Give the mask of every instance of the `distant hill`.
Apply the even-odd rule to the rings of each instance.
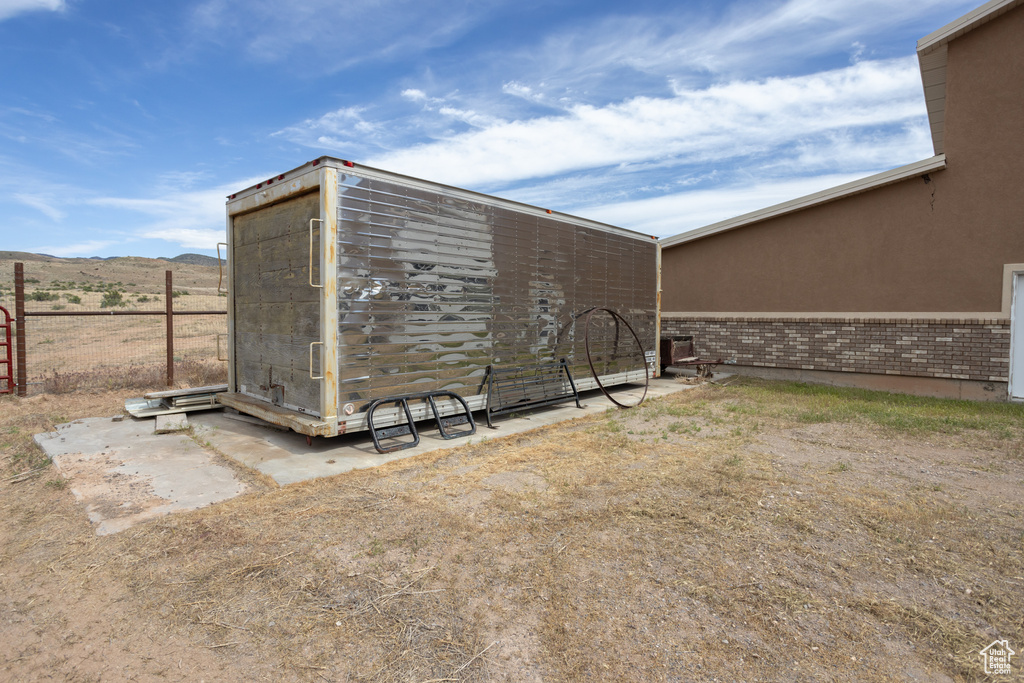
[[[27,261],[105,261],[128,258],[134,259],[143,257],[124,257],[120,256],[110,257],[101,257],[97,256],[80,258],[65,258],[49,255],[15,251],[0,251],[0,260]],[[163,257],[153,260],[182,264],[205,266],[218,266],[218,258],[192,253],[187,253],[171,258]]]
[[[0,259],[6,260],[27,261],[34,261],[50,260],[58,258],[48,255],[14,251],[0,251]]]
[[[0,251],[0,291],[12,291],[14,263],[23,261],[26,286],[28,293],[38,290],[66,292],[82,299],[84,305],[99,305],[99,292],[108,286],[122,290],[127,294],[151,297],[163,293],[166,283],[165,271],[172,271],[173,289],[187,293],[192,304],[200,295],[220,298],[217,292],[219,273],[217,259],[195,254],[185,254],[173,259],[157,259],[134,256],[126,256],[103,258],[61,258],[24,252]],[[40,300],[40,310],[48,310],[53,304]],[[61,302],[65,307],[71,304]]]
[[[171,262],[176,263],[197,265],[206,266],[217,266],[219,262],[217,258],[199,254],[191,253],[187,253],[175,257],[162,259]]]

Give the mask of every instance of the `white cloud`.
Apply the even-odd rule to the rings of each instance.
[[[309,119],[274,133],[273,136],[277,136],[315,148],[344,149],[354,140],[363,145],[370,143],[377,139],[378,125],[363,118],[364,107],[347,107],[327,113],[316,119]]]
[[[212,250],[225,239],[225,211],[226,195],[259,182],[260,178],[253,177],[206,190],[196,191],[176,191],[160,188],[159,198],[98,197],[88,200],[88,204],[142,215],[146,218],[133,232],[135,238],[158,239],[171,242],[183,248]]]
[[[143,238],[164,240],[186,249],[192,249],[211,250],[216,249],[216,244],[225,241],[225,230],[210,229],[206,230],[181,228],[171,225],[167,225],[141,234]]]
[[[534,102],[543,102],[547,99],[543,93],[536,92],[529,86],[516,81],[511,81],[503,84],[502,89],[503,93]]]
[[[808,163],[808,169],[829,172],[849,168],[890,167],[930,155],[918,67],[915,56],[886,60],[868,60],[873,39],[884,31],[962,8],[965,0],[937,0],[929,6],[892,6],[890,0],[866,0],[852,5],[844,0],[792,0],[733,3],[719,13],[682,6],[655,16],[633,8],[601,13],[599,19],[576,23],[562,33],[539,33],[541,41],[511,52],[494,52],[462,64],[448,77],[432,68],[418,84],[405,81],[391,108],[383,102],[373,108],[341,109],[277,132],[290,141],[407,174],[492,192],[526,181],[624,166],[669,168],[695,164],[716,164],[745,158],[759,164]],[[887,146],[894,136],[874,129],[903,127],[923,133],[898,149]],[[811,59],[829,54],[831,64],[855,62],[846,68],[807,74]],[[823,155],[842,150],[843,159]],[[487,84],[473,91],[467,83]],[[436,98],[430,92],[451,93]]]
[[[22,13],[41,10],[48,11],[62,11],[66,9],[66,4],[65,0],[0,0],[0,21],[4,20]]]
[[[622,202],[601,206],[585,207],[575,210],[579,215],[640,232],[661,237],[671,236],[826,189],[864,177],[870,173],[830,174],[811,177],[768,180],[752,183],[725,185],[711,189],[679,193],[635,201]]]
[[[765,164],[763,168],[777,174],[807,175],[824,171],[842,171],[852,169],[870,169],[883,170],[930,156],[932,152],[930,131],[923,116],[918,119],[910,119],[902,126],[885,127],[877,131],[867,131],[859,129],[830,131],[825,135],[800,142]]]
[[[922,126],[888,127],[861,138],[848,132],[819,136],[800,144],[771,150],[771,154],[725,161],[710,165],[689,165],[672,160],[664,164],[656,162],[623,165],[540,180],[511,188],[499,189],[496,193],[513,200],[591,217],[598,206],[603,220],[645,232],[655,231],[664,236],[740,214],[750,209],[795,198],[830,186],[831,182],[867,176],[927,156],[928,128]],[[663,202],[654,201],[662,197],[707,198],[722,202],[708,205],[709,212],[701,209],[701,203],[680,210],[675,200]],[[753,187],[770,188],[770,195],[750,192]],[[622,214],[610,215],[613,206],[628,207]],[[709,188],[725,188],[723,195],[715,195]],[[640,214],[635,211],[637,206],[647,207]],[[664,208],[664,221],[658,210]]]
[[[62,154],[72,161],[86,165],[96,165],[115,156],[120,156],[136,148],[137,143],[131,136],[120,130],[100,125],[87,116],[81,115],[64,120],[45,111],[15,107],[0,107],[0,139],[5,138],[16,141],[25,149],[45,150]]]
[[[12,195],[15,200],[22,204],[38,210],[52,220],[59,222],[65,218],[66,213],[55,206],[57,202],[53,196],[48,194],[38,194],[16,193]]]
[[[442,116],[456,120],[465,123],[474,128],[485,129],[505,124],[506,122],[498,118],[477,112],[473,110],[466,110],[450,106],[443,106],[438,109],[438,113]]]
[[[969,0],[935,0],[923,8],[912,3],[895,4],[889,0],[864,0],[854,3],[843,0],[790,0],[783,2],[753,1],[729,4],[724,18],[711,25],[705,18],[706,10],[701,10],[701,16],[671,15],[653,20],[641,19],[629,34],[630,40],[618,43],[615,52],[606,54],[605,59],[633,65],[640,70],[672,71],[677,69],[692,70],[695,66],[716,74],[745,73],[764,73],[782,63],[802,63],[816,56],[848,51],[851,44],[903,25],[920,23],[929,12],[938,17],[952,9],[974,6]],[[606,31],[623,30],[621,25],[609,21],[601,27]],[[907,44],[905,53],[912,54],[914,45]]]
[[[554,32],[540,32],[538,41],[509,52],[496,53],[463,67],[481,73],[480,82],[505,82],[505,93],[556,107],[560,102],[602,104],[637,95],[661,96],[669,80],[696,86],[718,81],[807,73],[809,64],[824,57],[833,65],[862,59],[894,56],[891,50],[876,56],[875,47],[892,45],[881,37],[916,26],[924,33],[977,4],[969,0],[938,0],[923,4],[895,4],[888,0],[865,0],[855,3],[844,0],[744,0],[728,3],[677,3],[658,13],[647,12],[642,3],[607,10]],[[914,43],[908,40],[898,54],[913,55]],[[462,71],[452,77],[453,82],[464,76]],[[443,79],[443,75],[433,72],[434,79]]]
[[[646,163],[674,159],[681,163],[709,163],[758,154],[835,131],[905,123],[925,115],[916,60],[907,59],[861,62],[848,67],[808,76],[732,82],[701,89],[677,88],[672,97],[637,97],[604,106],[574,105],[563,114],[511,121],[476,119],[477,127],[430,142],[404,147],[393,143],[381,146],[397,149],[372,156],[368,164],[415,176],[424,176],[450,184],[481,187],[623,164]],[[385,132],[389,126],[380,122],[375,128]]]
[[[209,171],[169,171],[161,174],[158,179],[161,188],[170,191],[189,189],[197,185],[206,181],[211,175]]]
[[[306,0],[284,6],[275,0],[207,0],[197,6],[192,13],[194,31],[206,40],[217,43],[238,43],[250,59],[259,62],[279,62],[298,53],[311,72],[321,73],[347,68],[366,61],[404,58],[449,43],[461,36],[486,17],[498,0],[447,0],[443,3],[420,0],[363,0],[359,2],[340,2],[336,0]]]

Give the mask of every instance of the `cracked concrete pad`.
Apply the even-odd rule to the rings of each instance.
[[[174,512],[194,509],[232,498],[244,492],[247,487],[237,479],[232,469],[216,462],[213,455],[182,434],[154,434],[155,421],[151,419],[114,421],[110,418],[89,418],[57,426],[56,431],[35,435],[35,441],[52,460],[65,478],[77,499],[84,504],[98,535],[116,533],[143,521]]]

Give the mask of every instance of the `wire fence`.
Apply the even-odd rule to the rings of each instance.
[[[217,290],[217,268],[201,277],[195,275],[198,269],[193,266],[183,284],[175,284],[172,271],[140,273],[135,283],[94,276],[88,279],[58,279],[34,272],[31,261],[23,270],[23,322],[18,334],[18,394],[63,393],[79,390],[201,386],[226,382],[226,362],[218,359],[218,344],[227,332],[226,297]],[[0,304],[15,318],[18,310],[16,295],[18,265],[13,282],[0,284]]]

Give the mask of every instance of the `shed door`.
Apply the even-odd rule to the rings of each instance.
[[[234,351],[237,391],[289,409],[319,416],[321,412],[320,381],[311,377],[319,374],[319,347],[311,354],[310,344],[320,341],[320,290],[310,286],[310,219],[320,218],[320,195],[317,191],[236,217],[233,221],[234,329]],[[319,278],[319,268],[315,266],[314,279]],[[309,368],[311,355],[315,367]]]
[[[1010,386],[1010,397],[1014,399],[1024,399],[1024,272],[1013,274],[1013,286],[1011,316]]]

